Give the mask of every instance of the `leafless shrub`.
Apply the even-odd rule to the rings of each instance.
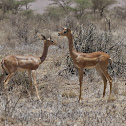
[[[36,36],[35,36],[38,31],[40,30],[40,32],[42,31],[44,24],[43,26],[43,22],[41,18],[37,18],[39,17],[35,15],[32,16],[34,17],[23,16],[25,15],[19,14],[15,15],[11,14],[9,15],[8,16],[8,20],[4,20],[1,25],[1,27],[4,32],[4,40],[2,41],[8,45],[10,46],[8,47],[13,47],[13,48],[18,44],[25,44],[25,45],[36,41]]]
[[[1,115],[0,119],[2,123],[0,123],[5,125],[9,123],[13,124],[17,122],[16,121],[13,117],[13,114],[16,108],[18,103],[22,96],[22,94],[20,94],[18,98],[14,99],[13,97],[9,97],[9,95],[14,95],[12,93],[8,93],[6,90],[3,95],[1,97],[1,103],[3,108],[2,111],[2,117]]]
[[[31,36],[30,32],[31,32],[32,29],[29,19],[26,19],[28,18],[21,15],[20,16],[18,15],[15,16],[14,15],[12,19],[11,17],[11,21],[13,29],[15,36],[16,37],[22,42],[27,43],[32,39],[30,38],[35,36]]]
[[[126,19],[126,8],[125,10],[126,6],[123,7],[115,7],[114,10],[115,14],[116,12],[115,16],[118,18],[122,19]],[[125,3],[126,3],[126,2],[125,1]]]

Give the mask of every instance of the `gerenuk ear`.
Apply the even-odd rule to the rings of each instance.
[[[49,40],[51,40],[52,39],[50,35]]]
[[[41,34],[42,40],[46,40],[46,37],[45,36]]]

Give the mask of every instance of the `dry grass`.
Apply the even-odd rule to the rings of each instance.
[[[67,79],[63,77],[56,75],[52,75],[51,76],[49,71],[45,72],[47,73],[42,74],[38,74],[38,72],[37,73],[38,77],[37,78],[40,96],[41,96],[42,102],[39,102],[35,94],[31,97],[27,94],[26,93],[27,97],[23,95],[16,106],[14,111],[12,117],[9,117],[3,118],[1,114],[1,123],[3,124],[16,126],[17,125],[25,125],[32,126],[36,125],[53,126],[57,125],[61,126],[68,125],[75,125],[79,126],[88,125],[115,125],[119,126],[120,124],[123,126],[125,123],[125,117],[126,112],[125,105],[125,98],[126,96],[122,94],[125,91],[123,86],[124,86],[122,82],[118,80],[119,88],[119,93],[118,95],[113,93],[111,98],[109,98],[109,84],[107,87],[106,94],[105,98],[102,98],[102,95],[103,85],[102,81],[97,82],[95,78],[93,82],[91,82],[87,80],[87,76],[84,77],[85,80],[83,84],[83,98],[82,103],[78,103],[79,89],[79,85],[78,80],[75,76],[75,78]],[[14,95],[20,93],[25,89],[23,83],[21,84],[23,85],[14,85],[16,86],[12,89],[14,90],[9,91],[9,99],[11,99],[9,106],[14,106],[15,104],[16,99],[18,99],[19,95]],[[4,105],[5,101],[3,97],[5,96],[1,94],[0,109],[1,113],[5,112],[4,111]],[[37,71],[42,71],[44,69],[40,69]],[[45,75],[47,75],[46,79]],[[45,64],[42,65],[46,65],[46,62]],[[47,76],[50,75],[49,77]],[[6,124],[5,122],[6,119]]]
[[[39,93],[42,101],[41,102],[37,100],[35,89],[33,95],[30,94],[29,88],[28,77],[27,73],[19,73],[9,82],[8,87],[8,91],[7,96],[1,89],[0,94],[0,126],[41,126],[97,126],[95,125],[102,126],[102,125],[109,126],[124,126],[126,118],[126,93],[125,76],[119,78],[113,74],[113,80],[112,97],[109,97],[109,82],[107,86],[105,98],[102,97],[103,89],[103,82],[99,76],[94,70],[90,70],[91,72],[86,71],[84,76],[83,85],[83,98],[82,103],[78,103],[79,91],[79,86],[78,75],[71,75],[66,72],[66,63],[65,59],[68,52],[68,44],[66,38],[59,38],[56,32],[54,32],[53,36],[57,42],[58,46],[60,45],[60,47],[51,47],[49,49],[48,55],[46,59],[36,72],[37,77],[37,81]],[[0,55],[0,59],[6,55],[10,54],[31,55],[40,56],[42,52],[43,48],[43,44],[41,41],[37,41],[29,43],[23,43],[23,42],[19,44],[17,40],[19,40],[17,37],[10,40],[11,43],[14,39],[15,46],[5,43],[8,35],[6,35],[1,32],[0,34],[1,38]],[[1,22],[0,27],[6,31],[7,31],[7,27],[11,30],[12,27],[5,21],[6,27]],[[30,28],[32,32],[33,34],[34,29]],[[43,30],[43,34],[48,32]],[[117,29],[118,34],[120,30]],[[32,33],[30,39],[32,39]],[[123,37],[125,36],[123,33]],[[49,32],[52,33],[52,31]],[[14,35],[14,33],[11,34]]]
[[[124,82],[118,79],[113,79],[113,91],[112,98],[109,98],[109,83],[107,86],[106,94],[105,98],[102,98],[103,84],[97,73],[95,76],[93,71],[89,76],[87,71],[84,77],[83,88],[83,98],[82,103],[78,103],[79,89],[79,85],[78,76],[74,75],[69,76],[64,73],[63,72],[62,76],[58,74],[60,70],[61,72],[65,67],[64,61],[62,61],[62,57],[64,59],[65,54],[62,53],[62,50],[56,47],[57,48],[50,48],[49,53],[46,60],[39,68],[36,72],[37,76],[37,80],[39,92],[42,102],[39,102],[36,96],[36,92],[32,97],[28,92],[29,91],[28,87],[27,74],[21,73],[17,74],[15,78],[9,83],[8,88],[12,85],[14,87],[9,91],[9,108],[11,111],[11,107],[15,106],[14,112],[10,115],[8,111],[8,116],[4,117],[2,113],[6,112],[5,111],[5,102],[6,104],[4,93],[0,97],[0,109],[1,125],[20,126],[26,125],[29,126],[41,125],[44,126],[63,126],[65,125],[72,126],[107,125],[114,126],[114,125],[118,126],[122,126],[125,124],[126,112],[125,106],[126,102],[125,101],[126,95],[124,94],[125,90],[124,88],[125,86]],[[23,93],[23,95],[15,107],[16,101],[21,93]],[[58,56],[54,55],[56,50],[57,50],[59,54]],[[28,51],[30,49],[30,45],[29,47]],[[94,79],[89,79],[91,77]],[[41,53],[41,50],[38,52]],[[36,44],[36,48],[38,48],[37,46]],[[34,54],[34,50],[32,53]]]

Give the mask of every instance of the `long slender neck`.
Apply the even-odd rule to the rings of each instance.
[[[48,45],[45,41],[44,43],[44,47],[42,55],[40,58],[41,61],[40,64],[46,59],[48,51],[49,46]]]
[[[72,58],[76,58],[77,56],[77,52],[74,48],[73,39],[73,37],[71,33],[70,32],[68,36],[67,36],[69,43],[69,51]]]

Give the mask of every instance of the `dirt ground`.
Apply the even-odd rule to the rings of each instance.
[[[109,98],[109,83],[107,86],[106,94],[104,98],[102,97],[103,89],[103,83],[101,79],[95,71],[96,70],[92,70],[92,74],[88,74],[88,72],[84,75],[83,86],[83,99],[81,103],[78,102],[79,90],[79,85],[78,76],[74,75],[70,75],[63,71],[66,67],[65,63],[65,54],[62,50],[57,47],[51,47],[48,54],[47,58],[43,64],[39,68],[36,72],[39,94],[42,101],[37,100],[35,89],[34,90],[34,94],[31,96],[27,87],[28,83],[28,77],[27,73],[20,73],[16,74],[12,81],[8,85],[8,93],[1,92],[0,99],[0,125],[3,126],[125,126],[126,122],[126,86],[125,82],[121,79],[113,77],[113,83],[112,96],[113,97]],[[34,51],[29,53],[34,54],[37,51],[40,55],[41,49],[37,50],[38,49],[36,44],[34,45],[26,46],[25,52],[30,50]],[[24,52],[23,51],[24,49],[20,47],[20,51]],[[35,52],[35,45],[37,47]],[[53,55],[58,54],[59,55]]]

